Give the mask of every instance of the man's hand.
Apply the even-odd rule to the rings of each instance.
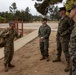
[[[5,36],[9,35],[9,30],[5,35],[7,35]]]
[[[43,37],[39,38],[42,40],[45,38]]]
[[[76,56],[74,56],[73,60],[76,64]]]
[[[76,59],[72,60],[76,63]]]
[[[44,41],[44,37],[41,37],[40,40],[40,42],[43,42]]]
[[[73,61],[76,62],[76,60]]]

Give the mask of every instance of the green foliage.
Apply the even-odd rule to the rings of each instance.
[[[59,2],[62,2],[64,0],[44,0],[41,4],[39,3],[35,3],[35,7],[37,11],[43,15],[45,15],[49,12],[47,11],[49,10],[45,11],[46,9],[49,5],[53,5]],[[76,2],[76,0],[66,0],[67,2],[65,6],[66,6],[67,10],[70,9],[71,5]]]
[[[59,20],[60,18],[60,16],[58,10],[58,6],[54,7],[53,6],[53,10],[50,15],[50,19],[53,20]]]
[[[55,4],[59,2],[62,2],[62,0],[49,0],[49,4]]]
[[[66,7],[68,11],[73,3],[74,5],[74,3],[76,0],[67,0],[67,2],[65,6],[66,6]]]
[[[0,20],[0,22],[3,22],[6,18],[6,22],[7,22],[11,20],[17,20],[22,21],[23,20],[25,22],[30,22],[40,20],[40,16],[34,16],[31,14],[30,13],[30,9],[28,7],[24,10],[20,11],[21,10],[16,10],[16,13],[15,11],[14,16],[12,13],[4,12],[0,12],[0,17],[1,15]]]
[[[0,23],[2,23],[6,21],[6,18],[0,16]]]
[[[35,3],[35,7],[37,11],[43,15],[46,15],[48,13],[48,9],[46,9],[50,6],[49,5],[57,4],[55,3],[62,2],[62,0],[45,0],[41,3]]]
[[[40,4],[41,3],[35,3],[35,7],[38,12],[44,15],[46,15],[48,11],[47,10],[47,6],[48,8],[49,4],[48,0],[45,0],[45,1]]]
[[[0,16],[0,20],[4,21],[5,20],[7,19],[5,18]]]
[[[42,20],[42,16],[33,16],[33,21],[41,21]]]

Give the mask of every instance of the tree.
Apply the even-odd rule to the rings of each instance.
[[[16,20],[20,20],[20,18],[21,12],[18,10],[16,10],[15,17]]]
[[[43,1],[45,2],[39,3],[35,3],[35,7],[38,12],[44,15],[46,15],[48,11],[47,10],[47,6],[48,8],[49,4],[48,0]]]
[[[59,20],[60,18],[60,16],[58,10],[58,6],[55,7],[54,5],[53,10],[50,15],[50,19],[53,20]]]
[[[27,21],[29,21],[30,15],[29,14],[30,10],[28,6],[25,10],[26,17]]]
[[[35,7],[37,11],[43,15],[46,15],[48,12],[48,8],[49,6],[57,3],[58,2],[62,2],[62,0],[45,0],[41,3],[35,3]]]
[[[74,4],[76,0],[67,0],[67,2],[65,6],[66,6],[67,10],[69,10],[72,4]]]
[[[12,3],[10,7],[9,6],[10,12],[14,14],[16,12],[17,6],[16,8],[16,3],[14,3],[16,2]]]
[[[43,15],[46,15],[48,13],[48,10],[47,7],[48,9],[49,5],[53,5],[59,2],[62,2],[64,0],[36,0],[38,1],[42,1],[42,3],[35,3],[35,7],[37,11]],[[65,0],[67,1],[66,6],[67,9],[69,9],[73,2],[74,3],[76,0]],[[47,10],[46,12],[45,10],[46,10]]]
[[[26,13],[29,13],[30,11],[29,7],[28,6],[25,10]]]

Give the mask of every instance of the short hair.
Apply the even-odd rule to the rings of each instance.
[[[59,12],[64,11],[66,11],[66,8],[65,7],[61,7],[60,9],[59,7]]]
[[[15,22],[11,21],[10,20],[9,25],[13,25],[11,24],[15,25]]]
[[[42,21],[47,21],[47,18],[43,18]]]

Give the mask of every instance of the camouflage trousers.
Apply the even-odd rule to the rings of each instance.
[[[74,62],[74,60],[71,56],[70,65],[70,74],[68,75],[76,75],[76,62]]]
[[[14,47],[12,46],[5,46],[4,49],[4,64],[9,64],[11,61],[13,57],[14,51]]]
[[[40,42],[40,47],[41,55],[44,57],[48,57],[49,55],[48,51],[49,43],[50,42],[46,41],[44,42]]]
[[[56,41],[57,39],[57,56],[60,57],[61,57],[62,51],[63,51],[67,62],[68,61],[69,62],[70,57],[68,48],[69,40],[71,38],[67,37],[68,38],[61,37],[57,37]]]

